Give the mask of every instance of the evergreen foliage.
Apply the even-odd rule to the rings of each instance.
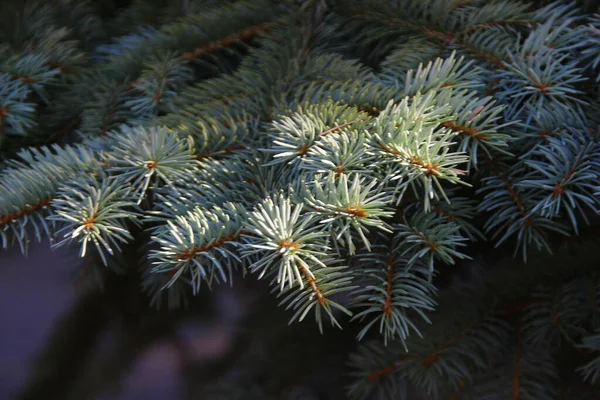
[[[332,334],[328,325],[357,332],[356,347],[349,348],[346,394],[351,399],[408,399],[412,391],[432,399],[592,399],[600,385],[600,283],[595,255],[600,206],[600,11],[591,3],[502,0],[192,1],[165,8],[139,0],[110,18],[98,3],[68,0],[5,5],[1,16],[18,15],[0,31],[0,235],[4,249],[17,243],[25,254],[30,240],[48,238],[54,247],[74,242],[83,258],[98,259],[107,269],[141,273],[141,285],[153,304],[175,306],[216,284],[236,284],[246,274],[269,281],[275,301],[288,310],[291,323],[314,317],[322,335]],[[138,265],[131,265],[127,252],[141,255]],[[473,270],[483,260],[496,260],[495,265]]]

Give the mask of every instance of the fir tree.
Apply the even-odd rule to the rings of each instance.
[[[593,2],[533,2],[509,0],[192,1],[161,7],[162,2],[136,1],[122,9],[72,0],[5,5],[0,55],[0,237],[5,248],[18,244],[25,254],[30,240],[48,238],[53,246],[76,245],[83,260],[112,281],[118,271],[135,281],[153,307],[178,307],[219,284],[236,285],[249,278],[267,282],[273,293],[268,298],[286,310],[290,323],[312,319],[301,331],[326,348],[345,359],[343,395],[353,399],[408,399],[411,392],[430,399],[591,399],[598,395],[600,375],[600,280],[596,242],[600,205],[600,14]],[[224,378],[200,396],[275,398],[288,376],[273,369],[266,359],[239,360],[257,365],[275,384],[257,378],[232,383]],[[341,350],[326,339],[347,337]]]

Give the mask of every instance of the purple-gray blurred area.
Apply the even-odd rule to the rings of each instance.
[[[27,258],[16,248],[8,251],[0,251],[0,399],[8,399],[23,383],[27,375],[29,363],[44,343],[44,339],[50,332],[56,317],[67,310],[75,295],[70,283],[69,274],[70,266],[65,261],[70,258],[65,250],[59,251],[51,251],[47,243],[36,243],[30,248]]]
[[[69,312],[78,296],[75,275],[76,257],[66,249],[51,250],[47,241],[32,244],[27,257],[22,255],[18,248],[0,252],[0,399],[13,399],[24,387],[37,358],[56,328],[56,323]],[[157,340],[145,349],[127,372],[117,393],[97,397],[103,399],[129,400],[178,399],[182,397],[181,349],[169,340]],[[209,326],[185,324],[178,329],[185,348],[186,356],[197,360],[217,358],[231,348],[226,331],[231,331],[231,325],[225,321],[218,321]],[[230,296],[225,296],[219,306],[227,308],[240,306]]]

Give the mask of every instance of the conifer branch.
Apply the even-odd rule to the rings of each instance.
[[[204,46],[196,48],[190,52],[183,53],[183,60],[190,61],[226,47],[230,46],[235,43],[250,39],[255,36],[271,30],[273,26],[272,22],[264,23],[250,27],[238,32],[231,34],[220,40],[212,41]]]
[[[350,337],[366,341],[350,357],[352,381],[345,394],[352,398],[407,398],[409,387],[431,398],[454,399],[497,396],[522,400],[551,400],[564,389],[558,377],[573,378],[576,367],[582,375],[578,386],[589,388],[597,379],[598,289],[592,238],[598,231],[600,156],[598,142],[598,19],[561,0],[542,7],[519,1],[426,1],[275,2],[270,0],[200,3],[161,14],[136,4],[113,22],[104,23],[91,8],[68,7],[69,2],[30,6],[0,42],[0,136],[4,169],[0,175],[0,235],[4,248],[16,242],[26,251],[30,226],[38,240],[47,236],[61,245],[76,241],[84,258],[92,250],[110,268],[137,263],[132,254],[145,254],[140,286],[154,304],[190,304],[188,295],[249,272],[266,281],[293,323],[312,314],[321,333],[327,323],[340,328],[351,322]],[[528,264],[479,265],[508,250],[520,252]],[[585,241],[587,259],[546,259],[542,254],[578,249],[578,241]],[[14,148],[56,140],[77,141],[78,145],[31,147],[14,155]],[[249,382],[269,396],[266,385]]]

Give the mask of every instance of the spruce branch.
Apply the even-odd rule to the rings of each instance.
[[[414,313],[424,320],[430,321],[425,312],[435,310],[436,303],[433,298],[436,292],[436,288],[426,276],[429,268],[423,263],[415,262],[409,264],[407,258],[395,251],[395,247],[393,243],[389,248],[378,249],[372,248],[378,252],[360,254],[356,259],[359,264],[369,265],[357,275],[368,281],[354,292],[354,302],[352,307],[361,310],[352,318],[362,320],[366,319],[371,320],[364,325],[358,336],[359,340],[363,339],[367,333],[378,325],[379,332],[382,336],[386,345],[393,340],[399,339],[405,345],[405,340],[409,337],[411,330],[420,335],[420,331],[412,321]]]
[[[589,60],[591,61],[591,66],[597,70],[596,77],[596,82],[600,82],[600,71],[598,71],[598,67],[600,64],[600,14],[595,14],[590,20],[590,22],[588,26],[589,34],[587,37],[585,44],[586,47],[582,50],[583,55]]]
[[[35,104],[27,101],[30,95],[30,91],[26,84],[19,80],[14,80],[8,73],[0,73],[0,143],[6,135],[26,135],[31,128],[35,126],[33,117],[35,110]]]
[[[450,120],[448,106],[435,106],[434,92],[430,91],[424,96],[417,95],[413,99],[405,98],[399,105],[393,105],[391,101],[387,108],[377,117],[373,134],[373,147],[376,148],[375,154],[382,158],[377,164],[390,164],[392,168],[390,181],[397,181],[395,190],[401,193],[396,200],[400,201],[405,190],[410,186],[420,199],[418,192],[422,191],[423,195],[425,210],[429,210],[431,200],[441,198],[448,201],[440,181],[447,181],[453,184],[468,184],[460,180],[460,176],[468,171],[457,169],[457,166],[468,161],[464,153],[452,151],[453,139],[458,134],[447,128],[439,128],[443,122]]]
[[[455,222],[445,220],[442,216],[432,213],[417,212],[407,219],[405,223],[394,226],[394,232],[396,240],[396,246],[394,252],[407,259],[406,263],[408,268],[412,267],[420,259],[426,262],[429,272],[429,280],[434,275],[434,261],[438,260],[451,265],[455,263],[455,259],[470,259],[468,255],[462,253],[456,248],[465,246],[467,239],[460,234],[459,227]]]
[[[58,71],[58,76],[71,73],[79,67],[85,65],[87,61],[87,55],[81,50],[79,41],[72,39],[73,33],[71,28],[63,27],[47,28],[33,46],[27,46],[32,47],[32,51],[45,57],[47,66]]]
[[[131,85],[134,92],[133,98],[125,103],[125,106],[130,107],[133,112],[135,112],[140,120],[154,117],[161,112],[174,111],[173,98],[186,83],[192,81],[193,73],[190,68],[183,64],[171,52],[148,62],[147,65],[136,80]]]
[[[525,308],[522,316],[524,339],[528,346],[549,348],[556,352],[565,346],[573,345],[577,339],[585,332],[584,323],[589,314],[587,309],[582,306],[586,299],[579,290],[580,288],[579,282],[569,282],[571,283],[555,287],[544,286],[536,288],[532,295],[532,303]]]
[[[551,218],[566,214],[576,234],[578,233],[578,220],[590,223],[584,209],[586,208],[596,214],[598,207],[598,199],[595,195],[596,189],[596,183],[600,174],[600,165],[597,160],[600,155],[598,144],[591,141],[587,135],[579,131],[574,131],[569,134],[565,134],[558,137],[548,137],[545,143],[533,150],[530,157],[525,163],[534,170],[524,176],[523,180],[516,184],[519,188],[539,190],[544,197],[537,202],[530,212],[540,212],[543,217]]]
[[[262,33],[270,31],[273,25],[272,21],[249,27],[238,32],[229,35],[220,40],[212,41],[204,46],[198,47],[189,52],[184,53],[183,56],[184,60],[191,61],[197,58],[204,56],[220,49],[228,47],[235,43],[238,43],[244,40],[247,40]]]
[[[19,159],[10,160],[0,176],[0,233],[3,247],[7,248],[14,240],[18,242],[22,252],[26,254],[29,240],[26,228],[31,225],[34,229],[36,240],[41,241],[42,233],[53,239],[53,222],[48,219],[50,202],[56,198],[59,187],[62,183],[78,175],[84,176],[95,173],[101,169],[96,153],[81,146],[66,146],[62,148],[56,145],[51,147],[31,148],[18,153]]]
[[[538,202],[533,192],[524,190],[518,187],[512,176],[489,176],[481,181],[485,185],[477,191],[486,195],[478,207],[482,211],[492,212],[484,227],[485,231],[491,234],[491,238],[496,240],[496,247],[506,241],[511,237],[515,237],[517,242],[515,249],[515,254],[520,250],[526,261],[530,246],[534,245],[538,249],[545,249],[552,252],[548,238],[548,232],[555,232],[565,235],[569,234],[565,226],[558,221],[549,219],[542,216],[539,211],[531,212]],[[519,163],[512,171],[517,171]]]
[[[57,68],[50,67],[48,58],[41,54],[32,53],[20,57],[7,60],[2,68],[2,72],[9,73],[13,79],[18,80],[24,83],[46,103],[50,101],[45,87],[54,82],[56,77],[61,71]]]
[[[169,133],[162,127],[154,127],[146,129],[140,127],[134,128],[124,127],[118,132],[112,133],[109,137],[115,144],[106,154],[106,161],[110,164],[108,171],[116,174],[124,182],[131,185],[133,190],[138,196],[138,205],[149,188],[158,186],[158,182],[151,186],[151,180],[160,180],[160,184],[172,185],[172,181],[181,177],[198,166],[198,162],[193,157],[194,149],[192,139],[179,139],[175,134]]]
[[[577,3],[573,2],[564,3],[558,1],[554,1],[539,8],[532,13],[534,19],[539,22],[544,22],[550,19],[554,20],[558,24],[559,24],[566,20],[572,19],[580,14]]]
[[[315,319],[320,332],[323,333],[323,320],[326,314],[332,325],[342,329],[335,315],[336,311],[352,316],[351,311],[332,299],[336,294],[351,291],[356,287],[352,285],[352,275],[348,274],[347,267],[341,266],[335,266],[336,261],[333,257],[323,258],[323,264],[328,265],[324,268],[319,265],[312,264],[309,268],[299,263],[297,267],[306,286],[299,289],[286,286],[277,296],[281,298],[280,305],[286,305],[286,309],[293,309],[295,313],[290,320],[290,324],[296,321],[302,321],[314,308]]]
[[[567,52],[562,54],[552,49],[540,49],[535,56],[525,55],[509,54],[505,68],[498,70],[495,76],[502,84],[496,92],[496,98],[511,105],[506,109],[507,119],[516,116],[520,116],[520,112],[527,103],[536,109],[543,111],[547,103],[565,109],[587,103],[579,97],[583,93],[576,84],[587,80],[582,75],[579,67],[573,62],[565,61],[570,58]],[[525,121],[529,120],[532,116],[526,116]],[[508,102],[509,98],[514,100]]]
[[[107,255],[114,256],[120,249],[121,244],[134,240],[126,225],[127,221],[136,222],[136,217],[140,215],[136,210],[136,206],[131,191],[127,186],[123,186],[119,180],[112,177],[107,177],[103,179],[74,179],[59,189],[58,196],[52,201],[53,214],[49,219],[62,222],[63,226],[56,234],[63,234],[64,239],[56,243],[56,247],[69,243],[74,240],[81,244],[80,257],[84,257],[89,243],[94,245],[104,264],[108,265]]]
[[[297,158],[303,158],[308,154],[309,150],[324,138],[343,132],[360,131],[365,128],[367,121],[366,115],[355,109],[329,101],[324,105],[315,105],[307,104],[301,107],[293,114],[273,122],[270,131],[273,145],[266,151],[275,153],[270,165],[281,162],[289,162]]]
[[[447,189],[448,197],[452,199],[450,204],[444,201],[438,201],[432,204],[431,213],[441,216],[445,220],[451,222],[456,223],[461,234],[466,237],[472,242],[479,240],[485,240],[485,235],[481,232],[479,228],[474,225],[472,221],[477,216],[477,201],[469,198],[458,195],[456,188]],[[412,215],[423,214],[422,202],[407,206],[407,211]]]
[[[400,44],[385,57],[380,64],[381,71],[379,74],[386,82],[401,82],[404,78],[409,70],[415,70],[421,66],[427,65],[431,61],[441,56],[444,51],[443,47],[424,38],[415,36]]]
[[[302,159],[299,168],[310,173],[318,173],[326,175],[332,172],[338,177],[343,174],[358,174],[367,176],[373,173],[367,166],[376,159],[375,157],[367,152],[368,144],[368,139],[361,133],[354,131],[349,133],[344,132],[340,132],[334,135],[329,135],[321,139],[313,146],[311,146]]]
[[[235,266],[241,262],[241,258],[236,248],[240,246],[243,233],[242,217],[244,210],[238,205],[229,202],[222,207],[215,207],[208,209],[196,208],[176,216],[154,230],[152,240],[161,247],[155,250],[150,250],[149,257],[153,264],[152,272],[157,273],[169,272],[171,277],[164,287],[170,287],[179,279],[186,279],[192,286],[194,293],[198,292],[203,282],[210,286],[214,282],[224,282],[231,281],[232,272]]]
[[[352,373],[357,379],[349,392],[353,398],[361,399],[377,393],[385,394],[386,398],[400,396],[412,384],[421,390],[423,394],[436,398],[457,391],[479,373],[488,370],[499,355],[503,353],[511,338],[511,326],[502,319],[477,310],[475,305],[466,305],[461,316],[465,319],[453,318],[438,311],[431,316],[431,326],[435,326],[437,318],[452,318],[445,322],[454,327],[452,332],[433,332],[428,335],[427,341],[411,335],[406,342],[407,350],[402,342],[397,340],[386,345],[380,342],[363,345],[351,358]],[[456,299],[461,298],[461,294],[453,293]],[[369,361],[371,355],[378,355]]]
[[[583,376],[584,380],[592,382],[593,384],[597,383],[600,377],[600,357],[595,357],[593,360],[580,367],[578,370]],[[600,347],[600,336],[598,333],[594,333],[594,334],[584,337],[580,347],[588,351],[592,351],[597,352]]]
[[[502,121],[501,114],[504,106],[496,106],[491,97],[479,98],[475,97],[476,93],[464,91],[447,92],[449,97],[444,102],[444,93],[440,93],[440,103],[451,105],[450,115],[455,116],[455,120],[442,122],[440,125],[462,135],[457,151],[464,152],[469,155],[468,169],[478,168],[478,150],[483,150],[490,159],[491,151],[511,155],[508,150],[509,144],[514,138],[506,132],[514,123]]]
[[[197,119],[192,127],[183,126],[178,126],[174,129],[181,135],[189,133],[196,143],[197,154],[194,156],[201,161],[216,157],[219,158],[230,155],[243,153],[246,148],[246,144],[259,129],[259,120],[247,114],[243,113],[238,118],[234,119],[233,116],[223,114],[217,118],[206,116]]]
[[[351,256],[357,249],[352,237],[358,235],[364,246],[369,250],[370,242],[367,237],[370,226],[383,231],[392,232],[383,219],[393,216],[393,212],[389,205],[393,200],[392,196],[382,191],[381,184],[375,179],[368,180],[358,174],[337,176],[333,173],[329,173],[326,177],[316,175],[314,181],[309,184],[309,189],[302,194],[310,213],[317,216],[324,230],[331,233],[340,246],[347,248]]]
[[[328,323],[341,328],[349,315],[349,340],[376,338],[351,353],[349,398],[412,399],[418,393],[429,398],[452,399],[507,397],[522,400],[550,400],[562,394],[583,399],[597,379],[595,354],[577,350],[577,344],[590,342],[598,325],[599,287],[594,268],[598,214],[598,154],[597,16],[587,15],[573,3],[511,0],[352,1],[204,1],[155,11],[138,1],[111,22],[99,20],[92,6],[64,0],[52,3],[28,2],[13,23],[6,18],[0,47],[0,129],[4,138],[0,179],[0,234],[5,248],[16,241],[26,250],[29,226],[37,238],[62,236],[58,245],[76,241],[86,259],[97,254],[109,266],[136,265],[143,253],[140,284],[153,304],[192,304],[187,297],[250,272],[265,279],[293,323],[313,314],[320,331]],[[264,380],[258,372],[283,365],[272,361],[266,368],[257,368],[243,383],[265,396],[281,397],[286,382],[307,382],[306,375],[290,378],[285,370]],[[78,141],[77,145],[30,148],[14,156],[14,148],[49,141]],[[530,261],[496,263],[508,246]],[[349,342],[339,341],[339,360],[347,354]],[[248,347],[248,358],[256,365],[254,346]],[[498,250],[483,242],[491,238]],[[54,135],[75,130],[78,135]],[[315,397],[338,397],[318,392]]]
[[[585,42],[588,34],[584,28],[576,24],[578,18],[573,17],[564,19],[560,22],[557,21],[558,15],[552,15],[549,19],[535,26],[519,48],[520,56],[525,57],[536,55],[539,51],[552,50],[562,53],[574,54],[579,51],[581,47],[585,46]]]
[[[533,19],[533,15],[530,11],[530,6],[526,3],[514,1],[516,2],[492,2],[485,4],[469,13],[466,19],[462,23],[463,29],[458,35],[464,35],[480,29],[487,29],[491,27],[510,25],[518,26],[521,25],[535,25],[536,23]]]
[[[109,80],[100,76],[94,91],[84,106],[81,117],[82,121],[79,130],[83,136],[105,136],[112,130],[127,122],[129,119],[133,119],[135,114],[129,108],[125,106],[127,102],[131,100],[131,94],[127,87],[127,81],[120,82],[115,80]]]
[[[257,255],[261,258],[250,266],[251,272],[258,272],[261,279],[266,273],[276,275],[276,281],[282,292],[286,286],[304,288],[308,278],[315,280],[312,265],[323,268],[327,267],[321,259],[329,249],[325,240],[328,235],[317,226],[315,215],[301,213],[303,204],[292,204],[290,199],[281,194],[266,199],[259,203],[248,215],[248,235],[245,239],[245,248],[242,253],[246,257]]]
[[[483,86],[479,77],[482,71],[474,66],[472,62],[464,62],[464,56],[457,59],[455,51],[445,58],[438,57],[426,64],[421,64],[415,69],[408,70],[400,83],[403,87],[403,93],[407,96],[415,96],[420,93],[425,94],[430,90],[439,91],[443,88],[451,87],[456,90],[466,89],[471,90],[475,90]]]

